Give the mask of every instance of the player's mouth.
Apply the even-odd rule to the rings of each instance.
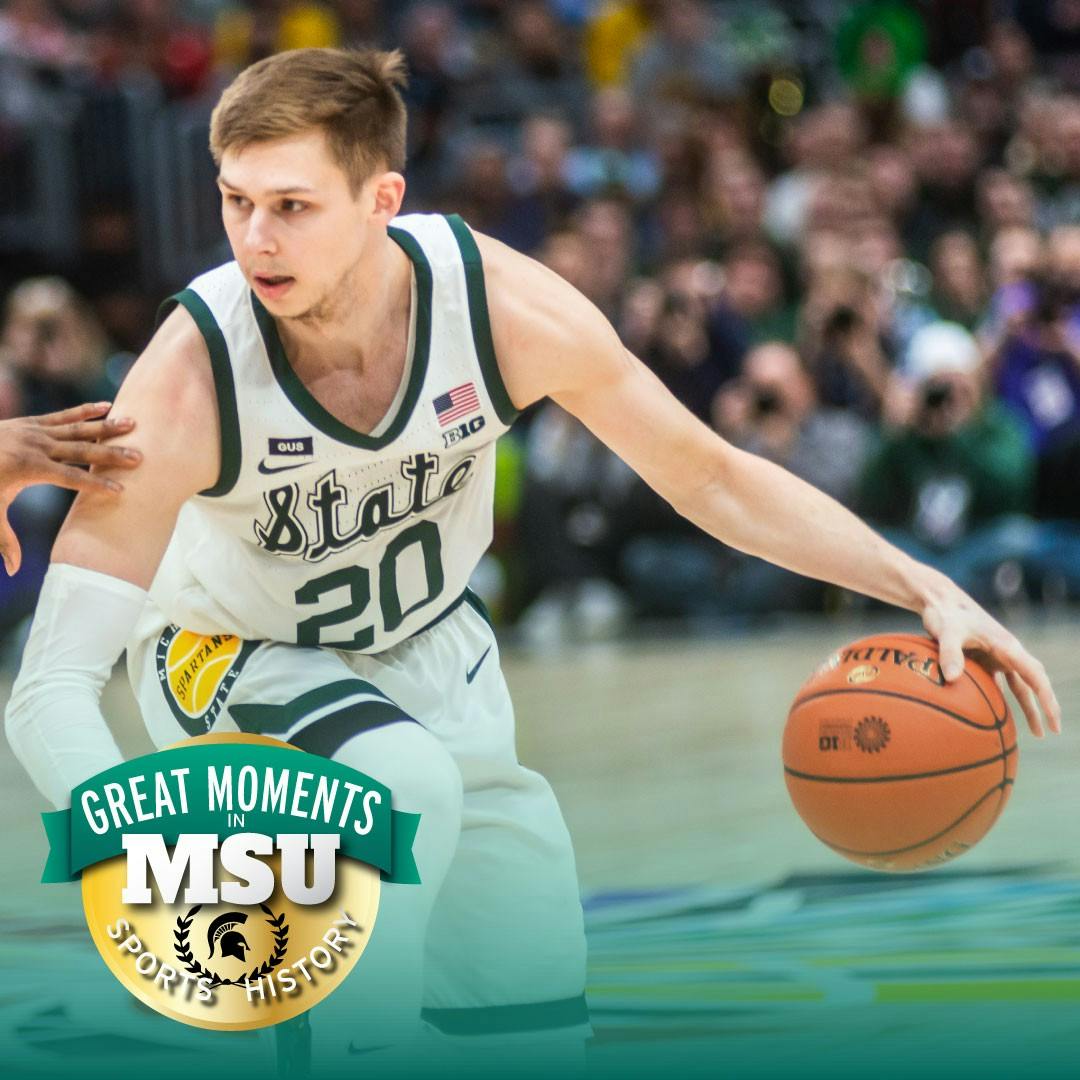
[[[277,299],[284,295],[295,282],[294,277],[281,275],[254,274],[253,282],[258,293],[262,296],[269,299]]]

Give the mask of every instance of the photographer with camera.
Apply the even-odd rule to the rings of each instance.
[[[819,400],[825,405],[854,411],[867,420],[876,420],[880,413],[890,371],[890,364],[884,348],[886,313],[879,287],[871,277],[843,265],[834,265],[817,269],[812,273],[800,315],[799,345],[802,355],[806,357]]]
[[[980,353],[972,335],[957,323],[935,322],[919,330],[912,339],[900,377],[891,387],[886,411],[897,429],[887,437],[864,471],[860,485],[859,508],[894,544],[945,572],[983,603],[1011,598],[1021,587],[1019,569],[1035,552],[1037,526],[1026,517],[1034,491],[1034,458],[1018,420],[998,401],[987,398],[983,390]]]
[[[872,436],[870,426],[852,411],[820,405],[812,379],[796,349],[784,343],[773,340],[748,352],[740,378],[721,389],[714,402],[713,422],[719,432],[742,449],[771,460],[845,504],[850,505]],[[751,556],[733,552],[733,561],[724,582],[719,603],[724,612],[760,615],[770,611],[820,610],[828,587],[822,584]]]
[[[1047,264],[1043,271],[1000,291],[997,317],[1002,326],[999,341],[992,355],[997,394],[1016,411],[1026,424],[1028,435],[1037,454],[1041,457],[1060,435],[1080,421],[1080,226],[1064,226],[1054,229],[1047,240]]]

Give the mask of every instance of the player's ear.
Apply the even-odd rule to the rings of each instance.
[[[387,223],[398,214],[403,200],[405,188],[405,179],[400,173],[393,171],[378,173],[373,179],[372,190],[374,216],[382,222]]]

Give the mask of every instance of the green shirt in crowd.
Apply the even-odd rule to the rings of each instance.
[[[932,439],[910,428],[886,437],[876,453],[872,454],[859,485],[859,504],[864,515],[873,523],[907,529],[923,542],[943,549],[1000,515],[1027,512],[1034,493],[1034,457],[1020,424],[1001,403],[990,402],[965,426],[944,438]]]

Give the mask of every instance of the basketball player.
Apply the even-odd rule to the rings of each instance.
[[[103,444],[102,440],[130,433],[134,425],[131,419],[104,418],[112,403],[102,402],[83,405],[41,416],[17,417],[0,422],[0,556],[9,575],[15,575],[21,564],[21,547],[7,519],[7,508],[22,489],[34,484],[47,483],[77,491],[92,491],[104,494],[117,494],[124,489],[117,480],[74,467],[88,464],[110,469],[133,468],[142,456],[136,449]]]
[[[11,741],[41,790],[59,807],[77,783],[120,760],[97,704],[101,687],[123,649],[148,729],[159,745],[213,729],[262,732],[359,768],[391,787],[398,808],[423,815],[415,846],[422,886],[385,886],[372,942],[357,975],[397,970],[400,999],[421,1002],[430,1025],[452,1034],[535,1040],[585,1030],[583,926],[570,839],[549,786],[516,761],[512,713],[491,628],[467,582],[491,538],[495,441],[523,408],[547,395],[581,420],[689,519],[726,544],[917,612],[940,643],[946,678],[958,678],[965,648],[982,650],[1003,670],[1036,735],[1041,733],[1039,703],[1056,731],[1060,713],[1042,666],[1012,636],[945,578],[895,550],[832,500],[762,459],[738,452],[689,415],[621,344],[613,328],[585,298],[550,271],[448,216],[398,215],[404,192],[403,64],[398,53],[302,50],[271,57],[244,71],[224,93],[210,124],[225,225],[235,260],[198,278],[180,294],[120,392],[117,407],[137,421],[143,463],[116,500],[81,494],[59,537],[6,721]],[[171,643],[180,632],[234,635],[230,664],[198,702],[181,700],[170,685]],[[383,942],[393,942],[394,963],[376,967]]]

